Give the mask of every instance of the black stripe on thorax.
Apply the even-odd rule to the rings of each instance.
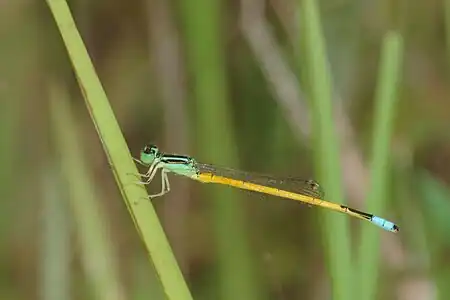
[[[175,155],[165,154],[162,160],[161,161],[168,164],[176,164],[185,163],[189,163],[190,159],[189,157],[180,155]]]

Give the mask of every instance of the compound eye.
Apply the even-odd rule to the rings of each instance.
[[[142,149],[143,153],[148,154],[155,155],[160,152],[159,151],[159,150],[157,146],[149,144],[148,144]]]
[[[143,152],[146,154],[151,154],[153,151],[153,146],[151,145],[145,145],[144,149],[143,147]]]

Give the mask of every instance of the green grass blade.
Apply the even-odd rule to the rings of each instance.
[[[47,0],[63,39],[83,93],[87,108],[95,125],[103,147],[126,205],[153,263],[164,290],[168,299],[191,299],[190,293],[181,273],[155,211],[150,201],[139,201],[148,196],[144,187],[133,184],[136,180],[135,176],[130,175],[138,172],[133,162],[125,140],[99,80],[72,17],[66,1],[61,0]]]
[[[301,6],[302,30],[305,55],[303,60],[308,64],[304,66],[307,70],[306,80],[313,107],[313,118],[314,124],[312,140],[315,141],[316,168],[319,181],[326,191],[327,200],[339,203],[344,202],[340,177],[339,154],[339,147],[333,119],[332,90],[332,77],[329,70],[324,38],[322,32],[317,4],[315,0],[303,0]],[[332,285],[332,299],[341,300],[351,300],[354,293],[351,285],[352,277],[352,270],[350,246],[350,236],[348,228],[348,216],[325,210],[321,212],[325,231],[325,251],[328,262],[328,267]]]
[[[97,192],[88,170],[86,160],[82,153],[81,142],[78,138],[77,130],[68,103],[68,97],[55,87],[52,87],[50,103],[52,123],[58,153],[60,158],[61,168],[69,193],[70,205],[80,242],[81,250],[81,260],[86,274],[95,292],[96,298],[106,300],[118,300],[125,299],[124,290],[119,281],[118,276],[117,264],[113,258],[112,247],[107,230],[105,218],[98,204]]]
[[[69,218],[68,207],[66,200],[62,192],[62,181],[58,175],[56,164],[49,162],[41,174],[43,195],[42,200],[42,228],[40,254],[40,262],[41,262],[39,275],[40,283],[40,298],[50,300],[70,300],[70,283],[72,275],[70,267],[71,251],[72,242],[71,237],[71,218]]]
[[[421,203],[422,212],[426,219],[428,230],[432,232],[428,237],[435,243],[443,243],[447,248],[450,244],[450,237],[448,233],[450,230],[450,221],[448,217],[450,214],[450,204],[448,200],[450,197],[450,192],[445,183],[432,176],[429,172],[422,170],[417,174],[417,186],[419,196],[423,203]]]
[[[422,202],[420,206],[425,219],[425,228],[427,232],[427,238],[430,250],[426,253],[430,255],[431,263],[431,274],[434,279],[436,287],[436,299],[440,300],[449,299],[450,295],[450,288],[448,284],[450,277],[450,271],[444,262],[447,256],[446,252],[450,244],[450,238],[448,233],[450,230],[450,222],[448,217],[450,214],[450,204],[448,200],[450,197],[450,192],[445,183],[432,176],[428,171],[420,170],[417,175],[417,187],[418,195]]]
[[[233,125],[231,119],[226,78],[225,55],[224,51],[225,45],[221,44],[224,38],[221,32],[222,18],[225,2],[217,0],[197,0],[184,3],[181,8],[185,25],[184,29],[189,66],[192,72],[196,102],[198,136],[202,137],[198,141],[200,151],[198,157],[206,162],[229,166],[237,166],[237,151]],[[252,258],[244,221],[245,217],[242,200],[238,192],[225,187],[208,187],[209,192],[214,189],[213,197],[214,221],[217,242],[220,288],[220,299],[252,300],[260,299],[252,270]]]
[[[390,142],[392,137],[394,118],[394,111],[398,99],[397,90],[401,75],[403,55],[403,45],[402,38],[397,32],[389,32],[385,37],[383,42],[375,101],[374,131],[373,136],[371,171],[371,188],[368,196],[367,205],[367,210],[375,214],[384,216],[383,212],[388,195],[387,186],[388,182],[390,153]],[[380,234],[385,233],[378,228],[369,224],[365,224],[362,229],[362,235],[359,250],[358,277],[360,281],[360,295],[361,299],[373,299],[376,295],[376,289],[378,274],[379,258],[379,244]]]

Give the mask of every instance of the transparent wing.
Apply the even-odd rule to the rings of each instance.
[[[309,179],[309,180],[293,177],[279,177],[263,174],[242,171],[229,168],[219,167],[214,165],[197,163],[196,165],[200,174],[209,173],[220,176],[249,182],[265,186],[276,188],[317,198],[323,199],[324,193],[320,186],[316,181]]]

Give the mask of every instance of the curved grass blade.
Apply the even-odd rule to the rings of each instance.
[[[137,230],[151,258],[166,295],[167,299],[193,299],[182,275],[155,211],[150,201],[139,201],[148,196],[144,187],[133,184],[136,180],[135,176],[128,175],[138,173],[128,149],[127,145],[100,81],[96,73],[73,19],[66,1],[62,0],[46,0],[53,15],[66,47],[84,97],[85,102],[97,131],[122,196]]]

